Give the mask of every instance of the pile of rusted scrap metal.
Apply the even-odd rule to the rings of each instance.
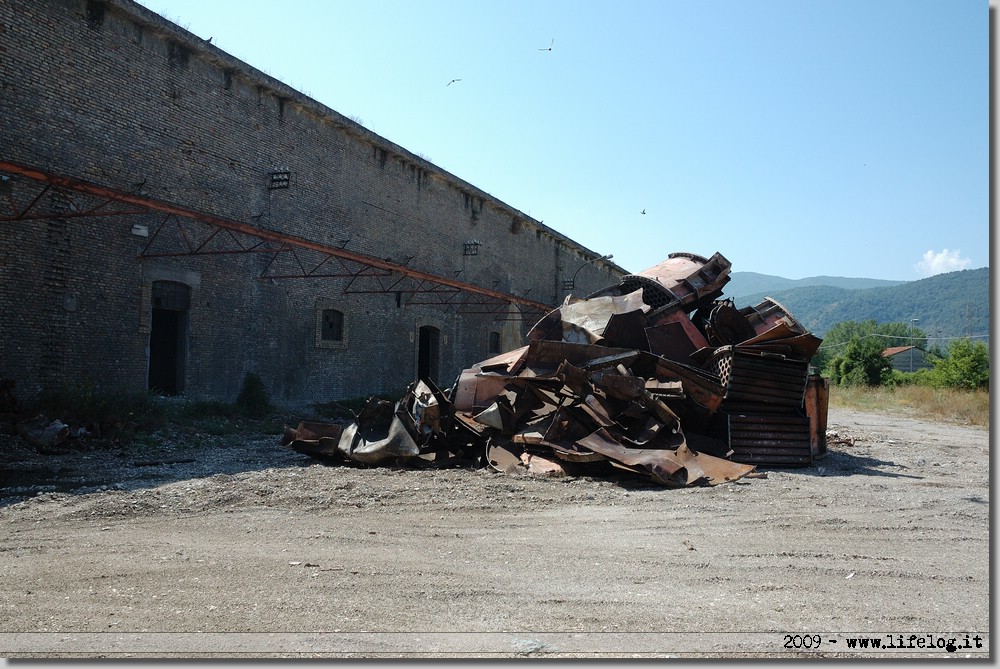
[[[664,262],[583,299],[570,297],[531,328],[526,346],[483,361],[462,372],[453,387],[443,392],[427,379],[416,380],[396,404],[373,397],[350,425],[303,423],[285,433],[281,444],[314,457],[375,465],[388,463],[433,466],[452,464],[489,465],[501,471],[598,476],[628,470],[665,486],[714,485],[748,476],[759,466],[807,466],[826,452],[827,380],[809,371],[809,362],[822,341],[805,330],[781,305],[769,298],[757,306],[737,309],[731,300],[722,299],[722,288],[729,280],[730,262],[718,253],[709,258],[687,253],[673,253]]]

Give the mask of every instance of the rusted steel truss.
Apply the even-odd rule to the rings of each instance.
[[[0,179],[0,210],[5,205],[9,213],[0,214],[0,223],[35,220],[85,218],[134,215],[148,213],[147,209],[135,207],[120,208],[120,204],[109,198],[84,198],[67,188],[47,183],[27,203],[20,205],[15,202],[14,189],[14,180],[4,174]]]
[[[497,320],[536,320],[550,310],[551,306],[516,295],[437,275],[407,266],[409,259],[399,262],[389,258],[379,258],[238,221],[188,209],[141,195],[143,183],[132,184],[130,191],[112,189],[85,181],[49,173],[13,162],[0,160],[0,223],[12,224],[33,220],[141,216],[149,239],[140,255],[140,259],[235,254],[271,254],[271,258],[257,278],[263,280],[328,278],[346,280],[342,292],[360,294],[395,294],[398,305],[434,305],[465,314],[491,315]]]

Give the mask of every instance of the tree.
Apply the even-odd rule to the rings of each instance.
[[[948,346],[947,356],[933,361],[935,366],[931,375],[932,382],[935,386],[967,389],[971,390],[989,387],[989,350],[982,342],[973,342],[969,339],[957,339],[950,342]]]
[[[884,348],[900,346],[912,346],[916,348],[926,350],[927,341],[926,334],[910,322],[890,322],[878,324],[874,332],[882,337]]]
[[[864,338],[873,334],[877,325],[876,320],[861,321],[845,321],[835,324],[824,336],[819,350],[812,360],[813,364],[831,378],[832,382],[837,384],[838,371],[836,367],[843,358],[846,345],[856,339]]]
[[[851,342],[864,339],[874,341],[880,352],[889,347],[911,345],[922,349],[926,344],[926,334],[917,328],[913,328],[911,323],[898,322],[878,323],[872,319],[863,321],[844,321],[836,324],[826,333],[819,351],[813,359],[812,364],[821,369],[832,380],[837,378],[838,372],[832,367],[835,360],[839,365],[846,355],[846,348]]]
[[[882,355],[884,349],[881,338],[873,337],[852,339],[847,345],[843,353],[832,359],[828,367],[831,382],[838,385],[853,386],[877,386],[892,383],[892,369],[890,361]]]

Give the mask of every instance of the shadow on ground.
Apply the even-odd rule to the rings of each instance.
[[[853,454],[846,451],[828,451],[825,456],[815,461],[813,466],[800,469],[803,474],[815,476],[875,476],[884,477],[922,479],[926,477],[904,473],[909,467],[888,460]]]
[[[0,445],[0,508],[46,493],[85,494],[109,489],[129,491],[222,474],[231,475],[268,469],[308,467],[322,461],[281,446],[277,435],[250,434],[213,438],[208,444],[196,445],[180,443],[156,450],[132,446],[52,454],[39,453],[16,437],[7,437]],[[921,479],[925,477],[905,473],[907,467],[894,462],[839,450],[832,450],[809,466],[792,468],[758,467],[757,472],[782,471],[809,476],[870,476]],[[644,477],[625,473],[609,467],[608,471],[591,472],[591,476],[609,480],[625,489],[638,490],[664,488]],[[366,468],[352,463],[325,464],[336,467]]]
[[[7,438],[0,445],[0,508],[46,493],[85,494],[105,490],[135,490],[221,474],[229,475],[275,468],[304,467],[313,464],[314,460],[280,446],[278,436],[254,434],[216,438],[205,444],[194,446],[181,443],[173,447],[156,450],[133,445],[57,453],[40,453],[16,437]]]

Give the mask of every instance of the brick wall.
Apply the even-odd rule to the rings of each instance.
[[[229,55],[129,0],[6,0],[0,3],[0,159],[283,233],[393,261],[427,272],[461,281],[555,305],[566,296],[560,284],[596,254],[469,184]],[[171,280],[189,285],[191,298],[185,333],[185,395],[232,401],[249,371],[261,376],[276,401],[318,401],[397,392],[416,378],[420,326],[430,325],[440,330],[440,385],[448,387],[461,369],[488,356],[489,332],[501,332],[505,350],[520,345],[529,323],[511,323],[432,306],[407,305],[394,294],[344,294],[345,278],[259,280],[271,255],[253,254],[139,259],[150,238],[132,234],[134,224],[155,232],[165,216],[147,215],[53,218],[0,223],[0,307],[3,311],[0,376],[17,379],[19,395],[75,382],[135,390],[147,388],[152,281]],[[340,347],[317,346],[317,308],[335,308],[345,315],[346,339]],[[596,261],[577,274],[577,295],[616,283],[622,268]],[[12,208],[0,196],[0,216],[10,216],[40,191],[40,185],[15,183]],[[270,171],[286,166],[292,174],[288,189],[268,189]],[[480,241],[477,256],[462,255],[466,241]],[[47,192],[47,207],[59,205]]]

